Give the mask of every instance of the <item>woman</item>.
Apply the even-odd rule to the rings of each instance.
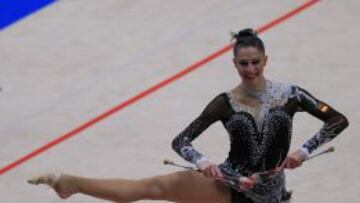
[[[284,168],[292,169],[300,166],[307,156],[320,146],[333,138],[348,126],[348,121],[344,116],[325,103],[317,99],[303,89],[295,85],[276,82],[265,79],[263,72],[267,61],[263,42],[252,29],[244,29],[234,36],[236,40],[233,51],[234,55],[233,62],[242,80],[240,85],[229,91],[221,93],[214,98],[197,118],[175,138],[172,144],[174,150],[186,160],[198,166],[199,172],[189,170],[138,180],[114,179],[92,179],[66,175],[47,174],[33,179],[29,181],[34,184],[47,184],[53,187],[60,197],[66,198],[75,193],[81,193],[107,200],[118,202],[129,202],[143,199],[164,200],[179,202],[217,202],[231,203],[238,202],[244,203],[259,202],[279,202],[289,199],[290,195],[286,192]],[[216,121],[221,121],[228,132],[230,137],[230,150],[228,158],[222,164],[218,165],[208,160],[200,152],[193,148],[191,142]],[[290,144],[293,115],[299,111],[305,111],[325,122],[324,126],[295,152],[288,154]],[[270,171],[274,172],[269,176],[264,177],[261,181],[257,181],[255,173]]]

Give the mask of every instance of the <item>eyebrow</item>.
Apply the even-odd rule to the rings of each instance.
[[[238,59],[238,61],[254,61],[261,60],[261,57],[257,58],[251,59],[248,60],[244,59]]]

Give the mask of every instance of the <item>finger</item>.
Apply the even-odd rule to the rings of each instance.
[[[293,161],[290,159],[288,159],[286,164],[285,167],[285,168],[289,169],[293,169]]]
[[[299,161],[298,166],[298,167],[302,166],[303,162],[304,161]]]
[[[213,176],[211,170],[209,169],[206,174],[206,177],[211,178]]]
[[[217,175],[219,178],[223,178],[223,175],[221,171],[217,166],[216,169]]]
[[[288,161],[289,163],[289,167],[290,169],[294,169],[294,168],[298,167],[299,162],[298,161],[297,159],[293,157],[289,157]]]
[[[290,169],[294,168],[293,167],[293,161],[289,158],[288,157],[286,164],[285,163],[285,168]]]
[[[296,160],[295,163],[295,168],[300,167],[302,164],[303,163],[299,160]]]
[[[216,176],[217,174],[216,166],[214,165],[211,166],[211,171],[213,176]]]
[[[280,167],[283,168],[287,168],[288,160],[288,158],[286,158],[283,162]]]
[[[298,167],[299,166],[299,162],[296,160],[292,159],[289,163],[289,165],[290,169],[294,169]]]
[[[213,167],[214,177],[217,178],[221,177],[221,174],[218,168],[216,167],[218,166],[215,166]]]
[[[212,169],[210,166],[207,171],[207,177],[212,177],[213,176]]]
[[[206,177],[210,177],[211,174],[210,173],[209,168],[206,168],[203,172],[203,173]]]
[[[288,157],[286,158],[285,159],[280,166],[282,168],[286,168],[287,160],[288,162]]]
[[[210,166],[209,165],[208,172],[208,177],[212,177],[213,175],[213,168]]]
[[[245,180],[244,180],[243,184],[245,188],[250,189],[254,186],[254,181],[248,178]]]
[[[289,169],[293,169],[294,167],[294,163],[291,161],[289,161],[287,165],[288,170]]]
[[[300,167],[302,164],[301,158],[298,158],[293,160],[294,164],[294,168]]]
[[[255,181],[250,179],[249,184],[248,182],[249,189],[253,188],[255,184]]]
[[[212,171],[208,170],[205,175],[206,177],[211,178],[212,177],[211,172]]]

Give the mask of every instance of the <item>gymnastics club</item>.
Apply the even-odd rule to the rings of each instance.
[[[275,173],[278,169],[276,167],[275,169],[267,170],[269,171],[255,173],[256,177],[256,180],[259,181],[263,180],[265,178],[270,176]],[[304,162],[319,156],[322,155],[332,152],[336,151],[335,150],[335,147],[332,146],[330,147],[329,148],[317,153],[307,157],[308,158],[305,158],[303,162]]]
[[[335,151],[335,147],[332,146],[327,149],[313,155],[308,157],[303,161],[305,161],[309,160],[321,155],[328,153],[333,152]]]
[[[275,171],[278,169],[274,169],[267,171],[263,172],[255,173],[255,182],[257,182],[259,183],[263,181],[263,179],[268,177],[275,173]],[[166,165],[171,165],[179,167],[186,169],[189,169],[194,171],[198,170],[195,167],[187,166],[182,165],[174,163],[174,162],[167,159],[166,159],[162,162]],[[308,157],[303,161],[305,161],[309,160],[324,154],[325,154],[336,151],[334,150],[336,149],[332,146],[327,149]],[[234,184],[236,183],[232,181],[231,178],[225,176],[224,179],[232,188],[238,191],[239,191],[243,190],[236,185]]]
[[[319,156],[322,155],[332,152],[333,152],[335,151],[335,147],[332,146],[327,149],[312,155],[306,158],[304,161],[307,161],[314,158]],[[166,159],[162,162],[166,165],[171,165],[179,167],[186,169],[194,170],[198,170],[195,167],[187,166],[182,165],[174,163],[173,161]],[[266,173],[265,171],[264,173]]]
[[[174,163],[174,162],[167,159],[166,159],[162,162],[166,165],[171,165],[186,169],[195,170],[197,169],[195,167],[187,166],[182,165]]]

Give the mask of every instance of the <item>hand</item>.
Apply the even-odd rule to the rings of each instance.
[[[250,189],[254,187],[256,183],[256,176],[253,175],[249,177],[240,177],[239,180],[239,188],[242,189]]]
[[[224,178],[224,177],[217,165],[211,162],[207,161],[203,161],[198,164],[198,167],[203,174],[207,177],[211,178],[220,179],[220,180]]]
[[[283,162],[281,166],[281,168],[294,169],[301,166],[303,161],[305,160],[307,155],[303,152],[301,150],[297,150],[289,155],[287,157]]]

